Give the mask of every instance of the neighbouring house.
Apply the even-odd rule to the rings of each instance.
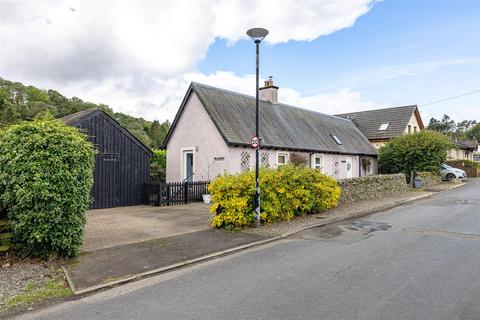
[[[250,96],[197,83],[191,83],[164,142],[167,151],[167,161],[166,178],[167,182],[210,180],[223,173],[235,173],[255,168],[255,150],[249,145],[255,132],[255,98]],[[289,163],[291,158],[302,159],[305,164],[337,179],[377,174],[377,152],[360,131],[351,121],[341,118],[283,104],[278,102],[278,87],[273,85],[273,81],[268,80],[260,91],[260,135],[263,139],[263,146],[260,150],[260,165],[264,167],[276,167]]]
[[[143,191],[144,185],[149,179],[150,158],[152,154],[151,150],[107,113],[98,108],[94,108],[71,114],[59,119],[68,125],[76,127],[87,134],[97,152],[95,156],[94,183],[92,191],[93,203],[91,208],[106,208],[144,204],[144,195]]]
[[[450,149],[448,152],[447,156],[447,160],[467,160],[474,161],[474,153],[477,151],[478,143],[477,141],[468,140],[464,141],[459,141],[453,140],[454,148]]]
[[[335,115],[337,116],[348,119],[355,123],[360,130],[374,146],[378,149],[385,144],[392,138],[404,134],[415,133],[424,129],[424,125],[417,106],[415,105],[408,106],[405,106],[347,113]]]

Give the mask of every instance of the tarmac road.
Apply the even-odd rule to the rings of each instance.
[[[308,230],[282,241],[189,268],[150,278],[20,316],[23,319],[252,319],[416,319],[428,320],[480,319],[480,183],[475,182],[458,189],[354,221]]]

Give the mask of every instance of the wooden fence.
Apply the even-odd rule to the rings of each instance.
[[[164,206],[186,204],[193,202],[199,202],[203,200],[202,195],[207,193],[207,188],[210,181],[196,181],[194,182],[182,182],[160,183],[148,183],[144,185],[145,202],[150,205],[157,206]]]

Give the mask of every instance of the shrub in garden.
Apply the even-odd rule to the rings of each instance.
[[[442,163],[446,160],[447,152],[452,146],[451,141],[445,136],[437,132],[428,130],[425,130],[418,133],[399,136],[392,139],[379,150],[379,155],[380,165],[382,173],[404,173],[409,181],[412,170],[420,171],[439,172]]]
[[[83,133],[56,120],[37,120],[10,126],[0,133],[0,206],[6,210],[14,235],[14,241],[18,243],[27,254],[40,255],[56,252],[64,256],[71,256],[77,253],[83,239],[83,231],[86,220],[85,213],[91,202],[90,192],[93,182],[94,151],[91,144]]]
[[[261,220],[265,222],[288,221],[296,215],[302,215],[312,213],[317,213],[336,206],[340,197],[341,190],[336,181],[314,169],[289,165],[285,165],[277,169],[263,168],[260,171],[261,201]],[[209,190],[214,203],[211,208],[211,213],[218,213],[211,221],[212,227],[224,227],[228,229],[245,226],[252,225],[254,221],[254,206],[253,199],[255,180],[255,171],[247,171],[237,174],[227,174],[219,177],[209,184]]]

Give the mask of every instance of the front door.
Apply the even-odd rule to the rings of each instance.
[[[184,154],[184,180],[187,181],[192,182],[193,180],[194,171],[193,170],[193,151],[185,151]]]
[[[353,176],[353,157],[346,157],[346,178],[352,178]]]

